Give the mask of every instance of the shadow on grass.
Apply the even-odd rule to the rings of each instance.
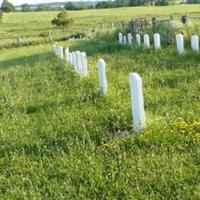
[[[0,62],[0,68],[2,68],[9,67],[14,65],[33,64],[36,62],[45,60],[51,57],[54,54],[49,53],[51,52],[47,52],[42,54],[37,54],[29,56],[20,57],[15,59],[7,60]]]

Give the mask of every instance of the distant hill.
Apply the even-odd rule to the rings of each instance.
[[[52,8],[60,7],[63,8],[67,2],[52,2],[50,3],[46,3],[34,4],[30,4],[30,5],[33,10],[37,9],[40,5],[46,5]],[[77,1],[73,2],[75,1],[71,2],[75,5],[78,5],[83,4],[88,6],[92,5],[95,6],[97,4],[98,0],[96,1]],[[21,6],[16,6],[14,7],[18,10],[21,10]],[[69,0],[68,2],[70,2]]]

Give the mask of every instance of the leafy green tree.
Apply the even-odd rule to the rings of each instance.
[[[156,5],[163,6],[174,5],[178,2],[175,0],[159,0],[154,4]]]
[[[67,2],[64,7],[65,7],[66,10],[75,10],[76,8],[76,6],[71,2]]]
[[[116,6],[115,2],[111,1],[100,1],[102,2],[98,2],[95,7],[95,8],[99,9],[104,8],[111,8],[116,7]]]
[[[30,5],[26,3],[21,5],[22,12],[31,12],[32,10]]]
[[[65,11],[63,11],[59,13],[56,17],[57,18],[55,18],[51,21],[52,25],[57,26],[55,27],[63,28],[63,31],[66,27],[67,29],[73,22],[74,21],[70,18],[69,17],[67,12]]]
[[[196,4],[200,4],[200,0],[193,0],[192,3]]]
[[[1,10],[4,12],[12,12],[16,11],[15,8],[12,3],[11,3],[7,0],[3,0],[1,7]]]
[[[41,6],[40,4],[36,10],[37,11],[51,11],[51,7],[47,4],[41,4]]]

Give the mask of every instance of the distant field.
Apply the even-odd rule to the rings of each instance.
[[[92,10],[78,11],[70,11],[69,14],[74,20],[74,24],[73,28],[63,34],[63,32],[53,28],[50,22],[55,17],[58,12],[44,12],[22,13],[13,13],[5,14],[3,20],[3,25],[0,31],[0,39],[1,45],[11,42],[14,39],[19,36],[22,36],[34,41],[42,39],[40,34],[45,32],[52,31],[54,37],[62,35],[68,35],[72,33],[79,32],[84,32],[87,27],[94,27],[99,24],[106,23],[117,22],[125,20],[127,21],[134,17],[142,17],[151,18],[155,16],[164,18],[165,17],[169,18],[170,15],[172,15],[176,18],[186,14],[189,16],[200,15],[200,5],[176,5],[178,6],[155,7],[133,7],[109,9]]]

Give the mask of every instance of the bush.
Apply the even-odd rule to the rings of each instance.
[[[55,18],[51,21],[52,25],[56,25],[54,26],[61,28],[66,28],[73,23],[73,20],[70,18],[69,17],[67,12],[65,11],[63,11],[59,13],[56,18]]]
[[[48,32],[43,32],[38,35],[41,37],[47,37],[51,34]]]

